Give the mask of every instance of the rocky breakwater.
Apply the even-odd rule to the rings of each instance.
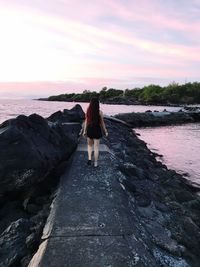
[[[76,105],[72,110],[66,110],[58,112],[45,119],[35,113],[29,116],[21,115],[14,119],[6,121],[0,125],[0,223],[0,267],[16,267],[27,266],[29,262],[39,245],[42,232],[45,222],[49,212],[49,208],[54,196],[55,189],[60,176],[65,168],[69,158],[77,146],[80,129],[84,114],[80,106]],[[75,123],[61,124],[64,122],[75,122]]]
[[[200,266],[200,261],[199,257],[200,251],[200,198],[196,193],[197,190],[187,183],[185,179],[174,171],[169,169],[155,158],[157,155],[149,150],[144,142],[138,138],[135,132],[130,128],[122,124],[108,120],[106,120],[109,136],[104,140],[112,152],[117,161],[116,168],[121,175],[120,182],[126,193],[129,199],[129,207],[134,217],[132,222],[134,235],[130,236],[129,242],[133,247],[133,252],[137,254],[133,266],[140,266],[189,267],[196,267]]]
[[[123,113],[115,115],[115,117],[124,121],[128,123],[134,127],[156,126],[170,125],[186,123],[195,122],[199,122],[200,120],[200,112],[186,112],[182,111],[178,112],[170,112],[166,111],[160,112],[154,111],[156,112],[146,111],[148,112],[138,113],[133,113],[135,112],[129,113]]]

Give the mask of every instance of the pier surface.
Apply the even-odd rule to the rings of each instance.
[[[134,253],[132,248],[133,240],[130,244],[130,238],[133,234],[133,223],[134,219],[129,207],[127,194],[120,182],[120,173],[116,170],[115,159],[105,144],[101,144],[100,151],[99,167],[95,168],[87,165],[87,147],[83,140],[81,140],[68,169],[61,179],[56,198],[52,204],[52,208],[43,233],[42,242],[37,252],[28,267],[34,267],[38,266],[43,267],[99,267],[120,267],[137,266],[137,253]]]

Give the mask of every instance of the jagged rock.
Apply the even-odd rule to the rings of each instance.
[[[17,264],[20,259],[25,256],[28,251],[26,244],[26,239],[30,232],[31,222],[30,224],[29,220],[23,219],[19,219],[11,224],[0,236],[0,248],[1,246],[0,253],[0,267],[14,266],[15,262]]]
[[[31,233],[28,237],[27,235],[26,241],[26,245],[28,249],[32,249],[32,248],[36,247],[37,243],[38,239],[37,241],[36,233]]]
[[[22,209],[20,201],[5,201],[4,205],[0,210],[0,234],[9,226],[11,222],[16,221],[21,218],[26,217],[26,213]]]
[[[77,104],[70,110],[64,109],[63,112],[59,111],[54,113],[46,119],[48,120],[48,121],[60,123],[67,122],[82,122],[85,117],[85,115],[80,105],[78,104]]]
[[[69,136],[68,132],[58,125],[49,126],[46,120],[39,115],[33,114],[28,117],[21,115],[14,119],[9,121],[9,126],[0,136],[0,148],[1,152],[0,157],[0,193],[3,194],[19,190],[25,190],[42,181],[50,172],[59,163],[63,160],[68,158],[76,147],[77,137],[76,141]]]
[[[200,197],[194,193],[196,192],[183,177],[156,160],[157,155],[148,150],[143,141],[139,140],[134,132],[124,125],[117,125],[111,121],[107,121],[107,126],[109,130],[109,135],[105,142],[115,155],[116,157],[120,157],[119,163],[117,168],[121,173],[121,179],[120,181],[130,197],[129,200],[129,206],[135,218],[133,229],[134,229],[134,238],[139,238],[153,257],[157,264],[148,264],[143,266],[166,266],[197,267],[200,263],[199,259],[200,247]],[[137,247],[139,243],[135,242],[134,249],[138,251],[138,257],[147,253],[146,249],[141,250],[141,246]],[[124,144],[117,147],[116,143]],[[150,255],[145,259],[150,261]],[[122,158],[122,150],[124,155]],[[121,153],[119,153],[120,149],[121,146]]]
[[[177,175],[175,171],[169,170],[160,162],[155,159],[156,155],[149,151],[145,143],[137,138],[136,134],[127,126],[112,121],[106,120],[109,136],[103,140],[112,151],[116,160],[116,170],[120,175],[119,181],[124,190],[122,194],[127,194],[127,205],[134,217],[131,222],[133,226],[131,235],[123,235],[129,244],[133,244],[134,254],[133,258],[139,259],[140,266],[169,266],[194,267],[199,266],[200,228],[200,198],[194,194],[194,190],[186,184],[181,175]],[[34,115],[30,117],[20,116],[18,123],[14,120],[7,121],[2,127],[6,127],[7,134],[2,138],[3,132],[0,136],[0,148],[6,154],[5,158],[0,154],[0,158],[6,161],[7,170],[14,172],[12,179],[4,172],[6,179],[0,172],[0,194],[3,201],[6,193],[10,196],[33,187],[38,190],[31,190],[31,194],[24,196],[20,194],[22,213],[23,211],[23,203],[26,210],[31,205],[37,206],[36,214],[25,214],[31,219],[20,219],[4,231],[0,237],[0,267],[15,266],[20,263],[24,267],[30,260],[33,248],[39,245],[41,235],[48,212],[51,199],[47,193],[43,196],[42,191],[37,194],[34,192],[39,190],[38,182],[45,179],[51,171],[52,177],[59,177],[66,165],[69,143],[65,144],[65,140],[73,140],[73,144],[76,144],[76,127],[73,126],[74,134],[68,135],[68,131],[72,132],[70,126],[59,123],[48,123],[43,119]],[[34,165],[33,174],[28,173],[16,182],[18,169],[12,170],[12,166],[18,166],[22,169],[23,163],[27,164],[28,159]],[[9,209],[16,208],[13,203]],[[42,187],[44,190],[44,184],[50,186],[49,183],[44,183]],[[1,160],[1,171],[3,166]],[[146,263],[141,265],[141,261]],[[35,171],[38,176],[34,175]]]
[[[76,147],[81,126],[81,123],[61,125],[55,122],[49,122],[37,114],[33,114],[29,116],[20,115],[15,119],[9,120],[0,125],[1,130],[0,137],[0,218],[1,218],[0,225],[0,267],[17,266],[27,266],[33,252],[39,244],[44,224],[49,212],[49,207],[53,198],[53,191],[58,183],[61,172],[57,171],[62,162],[66,162]],[[71,117],[71,121],[80,121],[81,116],[84,114],[80,106],[77,106],[70,111],[65,110],[64,113]]]
[[[121,164],[120,166],[119,164],[119,169],[120,171],[128,176],[132,177],[136,177],[140,179],[144,179],[145,178],[145,174],[143,170],[142,169],[137,167],[133,164],[132,165],[128,164]]]

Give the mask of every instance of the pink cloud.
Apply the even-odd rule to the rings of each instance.
[[[78,0],[73,1],[63,0],[51,0],[47,2],[41,1],[10,0],[0,4],[0,28],[2,35],[0,46],[0,65],[1,81],[27,81],[27,83],[0,84],[0,91],[19,92],[26,95],[29,91],[45,95],[62,92],[69,90],[97,89],[105,84],[124,86],[133,83],[135,78],[152,77],[156,80],[168,79],[170,76],[174,79],[180,79],[184,77],[198,77],[197,65],[200,61],[200,47],[197,40],[196,45],[171,41],[167,38],[159,38],[158,34],[170,34],[175,30],[184,34],[191,41],[199,36],[200,30],[200,20],[190,21],[177,16],[175,11],[169,16],[169,10],[164,11],[157,1],[142,0],[138,1],[120,1],[114,0],[104,1],[82,2]],[[32,81],[48,81],[52,82],[42,82],[32,83]]]
[[[148,29],[151,25],[157,28],[179,30],[191,34],[196,33],[200,33],[200,20],[196,21],[191,21],[189,18],[188,21],[179,18],[173,17],[175,12],[179,13],[177,9],[173,14],[167,14],[166,9],[165,12],[162,6],[158,1],[152,1],[144,0],[139,3],[131,1],[128,1],[126,5],[123,2],[115,0],[109,0],[108,3],[112,10],[113,14],[115,13],[116,17],[120,18],[126,21],[136,21],[143,22],[147,23]],[[186,7],[186,12],[185,14],[186,16],[188,11]],[[198,0],[195,2],[199,4]]]

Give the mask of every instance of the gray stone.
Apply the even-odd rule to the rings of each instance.
[[[0,255],[0,267],[15,266],[20,259],[25,256],[28,251],[27,248],[26,243],[26,239],[30,232],[30,227],[31,225],[29,221],[24,219],[20,219],[15,222],[12,223],[0,236],[0,248],[1,246]]]

